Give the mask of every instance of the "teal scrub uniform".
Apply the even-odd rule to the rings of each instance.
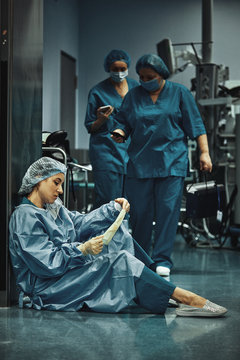
[[[108,121],[101,126],[96,132],[91,134],[90,138],[89,151],[90,160],[92,165],[95,185],[95,208],[116,198],[123,196],[124,180],[124,176],[126,173],[126,165],[128,160],[127,149],[127,143],[121,144],[119,145],[112,141],[110,131],[113,126],[113,120],[119,109],[123,100],[114,87],[110,79],[109,78],[101,82],[91,89],[89,93],[88,102],[85,120],[85,125],[89,133],[92,125],[97,119],[97,109],[102,106],[110,105],[114,107],[114,111],[109,117]],[[130,78],[126,78],[129,90],[138,85],[138,82]]]
[[[150,94],[141,86],[134,88],[125,97],[120,110],[115,117],[117,123],[115,127],[122,129],[131,140],[128,149],[129,159],[127,169],[126,189],[127,197],[131,205],[130,219],[134,237],[146,252],[150,252],[152,235],[152,225],[154,220],[156,221],[154,242],[152,256],[157,266],[159,265],[171,268],[172,262],[170,257],[175,239],[181,203],[184,180],[188,170],[188,138],[194,139],[201,135],[206,133],[204,125],[194,99],[189,90],[182,85],[167,81],[155,104],[151,99]]]

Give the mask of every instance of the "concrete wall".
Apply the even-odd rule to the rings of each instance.
[[[59,130],[60,124],[60,54],[61,50],[75,58],[78,65],[79,53],[79,33],[79,6],[82,1],[74,0],[44,0],[44,44],[43,67],[43,130],[51,131]],[[76,114],[76,124],[78,124],[78,91],[77,89]],[[77,76],[79,69],[77,65]]]

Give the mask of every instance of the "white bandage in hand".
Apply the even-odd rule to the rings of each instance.
[[[122,209],[114,223],[109,227],[103,235],[103,243],[106,245],[108,245],[112,238],[113,237],[120,226],[125,216],[126,212],[124,209]]]

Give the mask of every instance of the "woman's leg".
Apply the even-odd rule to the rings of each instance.
[[[194,293],[184,289],[177,287],[172,283],[166,280],[155,273],[145,266],[140,277],[135,280],[135,285],[137,297],[136,301],[140,305],[145,308],[151,311],[158,313],[164,313],[168,305],[169,299],[171,298],[180,303],[191,306],[201,308],[204,306],[207,300],[204,298]]]
[[[186,290],[176,287],[171,297],[175,300],[180,303],[179,307],[176,310],[176,315],[180,316],[209,317],[219,317],[225,315],[227,311],[227,309],[208,300],[198,295]]]
[[[169,300],[175,290],[176,286],[170,282],[167,281],[145,266],[140,277],[135,280],[135,288],[137,297],[135,300],[139,305],[151,311],[151,312],[163,314],[166,310],[168,305]]]
[[[130,214],[130,222],[132,229],[132,236],[139,244],[148,254],[151,246],[152,230],[152,226],[154,215],[153,200],[154,202],[153,185],[153,179],[146,179],[130,178],[126,177],[126,190],[127,198],[129,202],[131,207]]]
[[[170,268],[172,267],[172,262],[170,258],[175,240],[180,211],[184,178],[171,176],[166,178],[155,178],[155,201],[156,215],[155,236],[154,247],[152,257],[155,262],[157,266],[164,266]]]
[[[171,296],[171,298],[180,303],[196,307],[202,308],[205,304],[207,300],[207,299],[204,298],[196,294],[181,288],[178,287],[177,286]]]
[[[136,302],[141,306],[151,311],[151,312],[164,314],[167,308],[170,297],[182,305],[176,310],[176,314],[180,316],[200,316],[215,317],[224,315],[227,311],[227,309],[223,307],[213,303],[206,299],[194,293],[184,289],[182,289],[167,281],[146,267],[144,267],[141,276],[135,280]]]
[[[138,259],[143,262],[146,266],[154,271],[156,270],[156,267],[154,262],[151,257],[147,254],[134,238],[132,238],[134,246],[135,256]]]
[[[94,189],[95,193],[95,201],[94,208],[97,208],[104,204],[109,202],[112,200],[123,196],[124,182],[124,175],[119,173],[117,173],[110,171],[94,171],[94,181],[95,185]]]

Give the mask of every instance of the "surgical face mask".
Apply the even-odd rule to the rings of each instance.
[[[118,82],[122,82],[128,75],[128,69],[122,72],[112,72],[111,70],[110,75],[113,81]]]
[[[161,85],[161,83],[159,84],[158,78],[154,78],[154,79],[145,82],[140,79],[140,83],[143,88],[149,92],[155,91],[159,89]]]

